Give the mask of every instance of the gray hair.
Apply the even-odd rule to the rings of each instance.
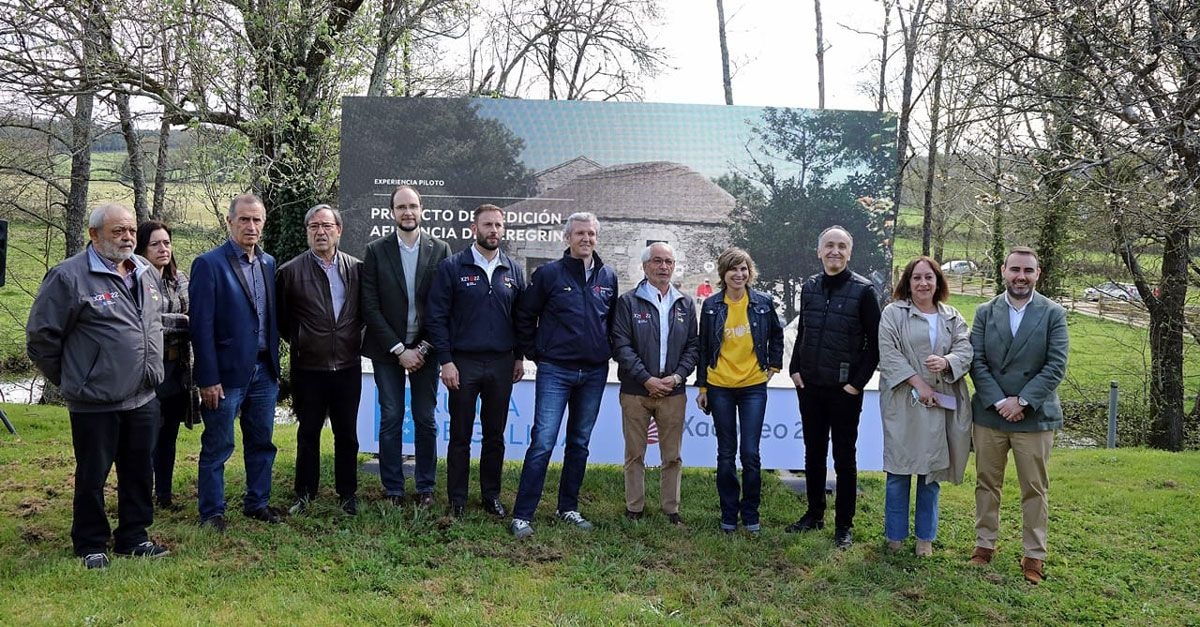
[[[326,210],[330,211],[334,218],[334,222],[338,227],[342,227],[342,218],[339,210],[331,205],[322,203],[314,206],[307,211],[304,218],[304,223],[306,227],[312,219],[319,211]]]
[[[231,218],[235,217],[237,206],[241,204],[256,204],[265,207],[264,203],[260,197],[253,193],[245,193],[234,196],[230,202],[227,217]]]
[[[822,230],[818,238],[817,246],[819,249],[825,235],[831,231],[836,230],[843,231],[849,240],[850,246],[853,247],[853,237],[849,230],[841,225],[836,224]]]
[[[659,241],[661,242],[655,242],[645,247],[641,254],[641,261],[643,264],[649,262],[652,256],[652,252],[651,251],[653,247],[658,246],[664,247],[671,252],[672,259],[674,256],[674,249],[668,243]]]
[[[117,211],[121,211],[132,216],[132,211],[127,207],[123,205],[115,203],[108,203],[99,206],[92,210],[89,216],[88,225],[89,228],[99,229],[103,227],[104,219]]]
[[[564,237],[569,237],[572,230],[572,224],[576,222],[588,222],[594,226],[598,232],[599,227],[599,223],[595,214],[588,212],[576,212],[568,216],[564,224]]]

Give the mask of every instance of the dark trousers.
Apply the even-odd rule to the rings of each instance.
[[[459,389],[449,391],[450,436],[447,454],[447,493],[450,504],[464,505],[467,499],[470,469],[471,444],[473,440],[477,401],[482,439],[479,468],[481,497],[485,499],[498,498],[500,494],[501,478],[505,449],[504,436],[511,394],[514,359],[510,352],[492,355],[474,355],[454,354],[454,362],[459,374]]]
[[[797,390],[805,448],[805,466],[808,512],[818,518],[823,517],[826,507],[825,483],[829,443],[832,442],[834,467],[836,473],[835,526],[840,529],[852,526],[856,506],[857,486],[856,446],[863,394],[849,395],[840,387],[826,387],[809,386]]]
[[[166,503],[173,501],[173,472],[176,459],[176,444],[180,425],[184,421],[190,400],[188,393],[182,393],[159,399],[160,407],[159,429],[153,454],[154,493],[159,502]]]
[[[321,433],[327,416],[333,433],[335,489],[340,499],[345,500],[355,496],[357,491],[357,470],[359,445],[357,437],[357,418],[362,382],[362,373],[359,367],[335,371],[292,370],[293,407],[298,421],[295,490],[298,499],[315,499],[318,493],[320,470]]]
[[[110,412],[71,412],[72,443],[76,460],[73,518],[71,533],[75,555],[106,552],[109,539],[112,534],[115,550],[124,551],[148,540],[147,529],[153,520],[151,455],[158,429],[159,403],[156,399],[136,409]],[[104,486],[115,462],[117,477],[118,523],[115,533],[111,531],[104,504]]]

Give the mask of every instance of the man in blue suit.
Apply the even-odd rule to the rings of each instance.
[[[234,450],[234,416],[240,414],[247,479],[242,512],[248,517],[271,523],[282,522],[279,511],[269,506],[272,467],[276,452],[272,438],[279,372],[279,339],[275,311],[275,259],[258,247],[267,215],[262,200],[253,194],[242,194],[231,200],[227,220],[230,236],[224,244],[194,259],[189,287],[192,344],[194,348],[194,380],[200,389],[204,427],[199,460],[198,501],[201,525],[223,533],[225,527],[224,465]]]

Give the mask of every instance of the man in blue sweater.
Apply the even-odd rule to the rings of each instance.
[[[512,314],[513,307],[525,284],[522,267],[499,249],[505,229],[503,211],[495,205],[483,204],[475,210],[470,229],[475,238],[474,244],[441,262],[433,279],[427,303],[426,331],[441,367],[441,380],[449,391],[450,437],[447,455],[447,492],[451,515],[456,518],[464,515],[469,483],[471,443],[478,401],[482,438],[479,472],[482,506],[489,513],[503,518],[508,512],[499,498],[505,446],[503,436],[513,384],[524,376],[524,364],[517,346]]]
[[[593,527],[578,511],[578,495],[585,473],[591,432],[596,420],[607,376],[610,347],[608,335],[618,292],[617,276],[595,253],[599,224],[594,214],[581,212],[569,215],[563,233],[569,247],[561,258],[537,269],[515,309],[518,344],[522,352],[537,363],[534,425],[522,472],[510,530],[518,540],[534,534],[530,523],[542,495],[548,463],[558,438],[564,412],[569,407],[566,440],[556,515],[560,520],[586,531]]]

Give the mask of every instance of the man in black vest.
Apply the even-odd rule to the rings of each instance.
[[[847,269],[854,243],[846,228],[835,225],[824,230],[819,237],[817,251],[824,271],[807,278],[801,289],[801,313],[789,371],[797,390],[805,447],[805,468],[808,508],[800,519],[785,529],[789,533],[817,530],[824,527],[826,463],[828,444],[832,440],[836,484],[834,541],[839,548],[846,549],[852,545],[851,527],[856,506],[857,479],[856,449],[863,388],[871,378],[879,360],[878,341],[880,307],[870,280]]]

